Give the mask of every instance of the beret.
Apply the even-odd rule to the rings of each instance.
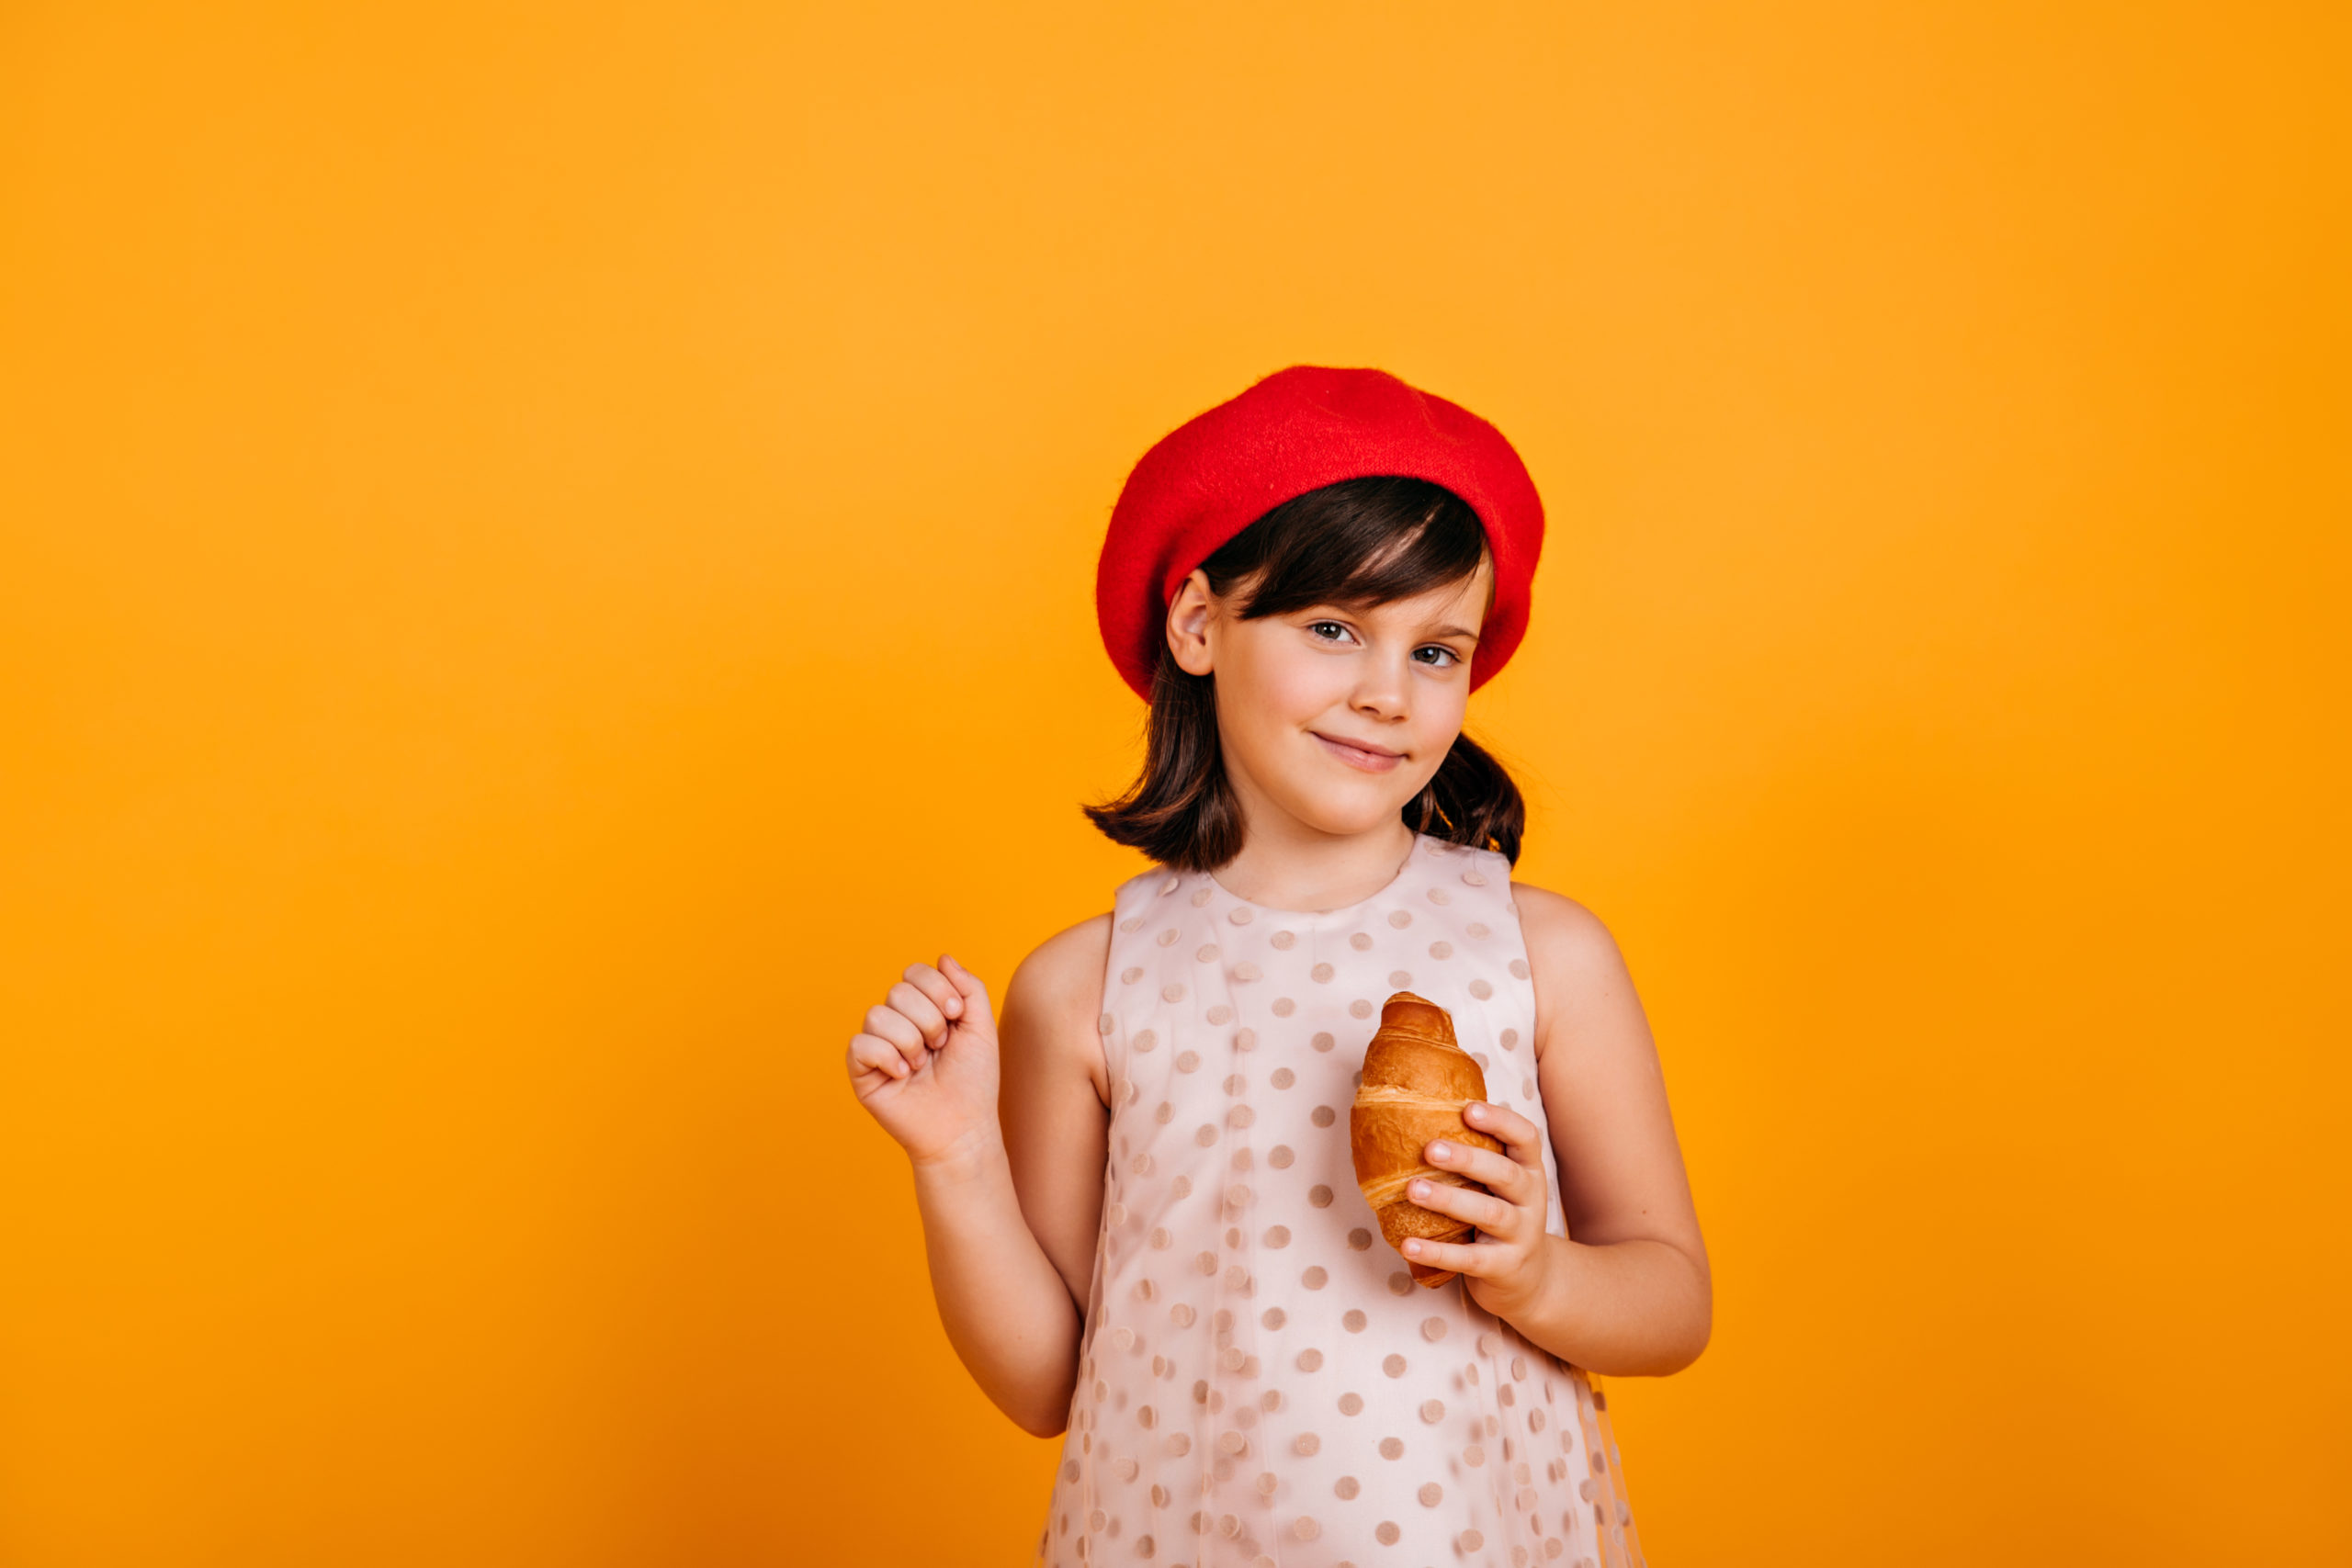
[[[1471,668],[1473,690],[1498,672],[1522,639],[1544,525],[1541,500],[1521,457],[1495,427],[1461,407],[1377,369],[1296,366],[1280,371],[1184,423],[1155,444],[1131,471],[1114,510],[1098,566],[1097,618],[1111,660],[1130,686],[1148,699],[1164,637],[1166,609],[1183,581],[1203,560],[1270,510],[1311,491],[1347,479],[1382,476],[1417,477],[1461,496],[1479,517],[1493,561],[1496,592]]]

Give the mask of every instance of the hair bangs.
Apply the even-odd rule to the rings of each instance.
[[[1487,557],[1484,530],[1475,511],[1452,491],[1419,479],[1384,476],[1342,481],[1278,505],[1203,564],[1213,589],[1221,594],[1237,592],[1241,618],[1251,619],[1287,614],[1317,604],[1356,606],[1394,602],[1470,579]]]

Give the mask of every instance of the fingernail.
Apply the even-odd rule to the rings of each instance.
[[[1421,1254],[1422,1245],[1419,1240],[1408,1239],[1404,1245],[1404,1250],[1407,1256],[1418,1258]]]
[[[1451,1158],[1453,1152],[1451,1145],[1443,1141],[1431,1143],[1428,1151],[1429,1156],[1433,1162]]]
[[[1416,1180],[1409,1184],[1408,1196],[1417,1202],[1428,1197],[1430,1190],[1430,1184],[1425,1180]]]
[[[1465,1120],[1476,1118],[1482,1120],[1486,1113],[1487,1108],[1483,1102],[1474,1102],[1466,1107],[1464,1112]]]
[[[960,1016],[962,1010],[960,998],[950,998],[944,1010],[946,1016],[953,1018]]]

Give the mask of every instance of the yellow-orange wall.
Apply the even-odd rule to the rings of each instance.
[[[841,1047],[898,965],[949,945],[993,979],[1135,868],[1075,813],[1132,767],[1139,714],[1092,639],[1091,550],[1126,465],[1165,428],[1286,362],[1379,364],[1478,409],[1521,445],[1553,515],[1530,642],[1472,711],[1533,797],[1527,876],[1590,902],[1617,930],[1654,1015],[1718,1273],[1716,1342],[1679,1378],[1613,1384],[1638,1517],[1657,1565],[2346,1562],[2348,1524],[2346,604],[2352,493],[2345,9],[2332,5],[932,6],[71,4],[0,12],[0,1562],[18,1565],[1013,1563],[1032,1538],[1050,1466],[961,1376],[930,1309],[903,1167],[844,1090]]]

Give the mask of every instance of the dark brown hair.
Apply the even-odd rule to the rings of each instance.
[[[1288,614],[1315,605],[1363,606],[1406,598],[1470,578],[1487,556],[1484,532],[1474,510],[1451,490],[1407,476],[1343,480],[1306,493],[1267,512],[1200,564],[1220,599],[1247,584],[1237,612],[1245,620]],[[1143,773],[1122,796],[1083,810],[1103,834],[1175,869],[1207,871],[1227,863],[1242,849],[1242,814],[1223,766],[1213,677],[1184,671],[1163,641],[1153,680]],[[1515,863],[1524,826],[1524,802],[1506,769],[1465,735],[1459,735],[1430,783],[1401,812],[1408,827],[1453,842],[1498,851]]]

